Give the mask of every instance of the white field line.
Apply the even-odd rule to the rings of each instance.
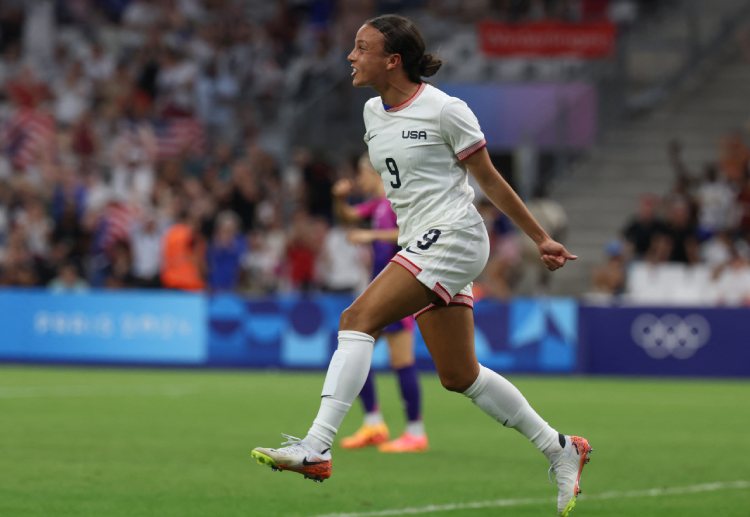
[[[0,387],[0,399],[58,398],[105,397],[150,396],[182,397],[194,393],[197,388],[185,386],[153,386],[111,387],[105,388],[93,385],[67,385],[65,386],[14,386]]]
[[[338,513],[319,515],[315,517],[376,517],[423,514],[467,510],[524,506],[547,504],[554,506],[557,499],[544,497],[546,498],[524,498],[504,499],[414,507],[397,508],[377,511]],[[599,500],[605,500],[682,495],[728,490],[741,490],[750,489],[750,481],[740,480],[741,481],[716,482],[676,487],[657,488],[622,491],[611,491],[588,495],[579,495],[579,502]]]

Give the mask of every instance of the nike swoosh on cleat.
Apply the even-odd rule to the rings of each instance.
[[[304,466],[308,466],[317,465],[325,463],[325,461],[319,461],[311,462],[306,459],[308,458],[304,458],[302,462],[302,463]]]

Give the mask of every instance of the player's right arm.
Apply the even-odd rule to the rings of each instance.
[[[561,244],[551,238],[534,217],[520,198],[500,174],[492,163],[485,147],[463,160],[469,172],[473,175],[488,198],[497,208],[509,216],[537,245],[542,261],[549,270],[554,270],[564,266],[568,260],[574,260],[578,257],[572,254]]]
[[[353,189],[353,184],[351,180],[347,179],[339,179],[334,185],[332,189],[334,204],[334,212],[338,220],[344,223],[354,224],[361,222],[362,218],[354,207],[348,204],[347,199]]]

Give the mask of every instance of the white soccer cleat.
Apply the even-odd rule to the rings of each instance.
[[[592,449],[588,441],[584,438],[576,436],[565,436],[565,444],[563,449],[550,457],[551,464],[550,472],[555,474],[558,490],[557,509],[560,516],[567,517],[575,506],[577,497],[581,492],[579,484],[584,465],[589,462]]]
[[[251,457],[255,458],[258,463],[268,465],[274,470],[287,470],[299,473],[306,478],[321,482],[331,476],[332,466],[330,449],[321,454],[311,449],[300,439],[289,435],[283,434],[286,441],[282,443],[283,447],[277,449],[258,447],[251,451]]]

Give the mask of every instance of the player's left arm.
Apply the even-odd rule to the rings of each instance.
[[[542,260],[548,269],[553,270],[563,267],[568,260],[574,260],[578,257],[572,254],[561,244],[551,238],[534,217],[521,199],[497,170],[492,163],[486,148],[482,148],[463,160],[463,163],[479,184],[486,195],[495,206],[509,216],[537,245]]]

